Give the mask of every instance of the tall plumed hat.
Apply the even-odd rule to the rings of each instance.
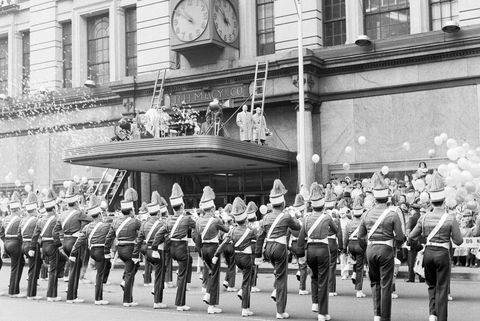
[[[305,209],[305,200],[302,194],[297,194],[295,197],[294,203],[293,206],[294,207],[298,210],[300,211]]]
[[[50,188],[45,196],[45,199],[43,200],[44,208],[47,210],[54,208],[56,204],[56,196],[55,192],[51,189]]]
[[[169,212],[167,207],[168,203],[166,201],[158,192],[159,191],[153,191],[152,194],[151,199],[151,203],[147,205],[147,210],[148,208],[149,213],[155,213],[157,210],[155,206],[152,205],[157,203],[158,207],[158,211],[162,214]]]
[[[247,206],[246,209],[245,213],[247,214],[247,217],[249,220],[256,219],[256,213],[258,209],[257,205],[252,201],[250,201]]]
[[[11,198],[9,203],[9,207],[11,210],[16,209],[20,209],[21,205],[21,201],[20,194],[18,191],[14,191],[11,196]]]
[[[285,202],[284,196],[287,192],[286,188],[285,187],[280,179],[275,179],[274,183],[269,195],[270,203],[275,206],[275,205],[279,205]]]
[[[322,186],[315,182],[311,185],[310,190],[310,200],[312,208],[321,208],[325,206],[325,198],[324,191]]]
[[[232,204],[228,203],[227,203],[223,209],[221,215],[221,216],[224,221],[224,222],[228,222],[232,220],[233,218],[231,214],[232,208]]]
[[[332,209],[335,207],[336,199],[332,189],[330,188],[328,188],[325,193],[325,209]]]
[[[72,204],[78,201],[78,196],[77,192],[76,183],[72,182],[71,181],[67,188],[65,195],[65,202],[69,204]]]
[[[240,197],[236,197],[232,205],[232,209],[231,213],[234,217],[237,222],[246,220],[247,216],[246,211],[246,206],[244,201]]]
[[[92,194],[89,199],[88,207],[87,212],[91,217],[97,217],[102,211],[101,205],[101,201],[96,195]]]
[[[172,192],[170,198],[170,202],[172,207],[175,207],[184,204],[183,199],[184,194],[183,193],[182,189],[178,183],[174,183],[172,187]]]
[[[27,198],[24,203],[25,209],[28,211],[33,211],[38,208],[38,202],[36,194],[32,191],[31,190],[28,194]]]
[[[360,216],[362,215],[364,211],[362,197],[358,196],[354,199],[353,204],[353,208],[352,206],[353,211],[353,215],[356,216]]]
[[[130,210],[134,208],[134,202],[138,200],[138,194],[136,190],[130,187],[124,193],[124,199],[125,200],[121,201],[121,210]]]
[[[372,175],[371,180],[371,184],[373,191],[373,196],[377,199],[384,199],[388,198],[388,187],[383,177],[379,172],[376,172]]]
[[[429,192],[430,198],[432,202],[436,202],[443,201],[445,198],[445,194],[444,190],[445,186],[443,178],[438,172],[439,171],[434,171],[432,175],[430,185]]]
[[[205,211],[216,207],[214,202],[215,198],[215,194],[213,190],[210,186],[205,186],[203,190],[203,193],[199,204],[200,208],[204,210]]]

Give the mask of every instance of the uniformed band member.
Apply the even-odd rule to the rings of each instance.
[[[25,294],[20,293],[20,281],[25,262],[22,250],[22,244],[21,237],[18,232],[21,220],[21,205],[19,192],[15,191],[12,195],[11,200],[8,206],[11,214],[4,219],[0,228],[0,237],[4,242],[5,252],[11,259],[11,267],[9,287],[8,293],[10,297],[20,298],[25,297]]]
[[[38,280],[42,263],[40,248],[38,244],[35,246],[34,255],[30,257],[27,253],[30,251],[32,238],[38,220],[37,213],[37,198],[35,193],[29,192],[25,204],[25,208],[27,215],[21,220],[19,232],[22,240],[23,241],[22,248],[23,255],[28,258],[28,274],[27,299],[32,300],[38,300],[43,297],[37,295],[37,288]]]
[[[46,212],[45,216],[38,221],[34,231],[28,256],[32,258],[35,254],[35,251],[40,244],[43,255],[45,260],[48,265],[48,277],[47,300],[49,302],[61,301],[61,297],[58,294],[58,279],[64,269],[67,258],[59,249],[62,245],[60,238],[60,231],[58,228],[55,209],[56,205],[56,200],[52,198],[43,201]]]
[[[333,220],[332,217],[324,212],[325,200],[323,189],[319,184],[313,183],[311,187],[310,196],[311,205],[313,212],[305,217],[299,234],[297,250],[300,263],[304,264],[305,260],[312,272],[311,280],[312,298],[312,312],[318,312],[318,320],[323,321],[331,319],[328,313],[328,286],[330,274],[329,269],[331,260],[330,255],[328,234],[336,235],[338,227]],[[306,259],[304,258],[306,250]]]
[[[161,199],[157,200],[155,196],[158,192],[154,192],[156,194],[152,195],[151,203],[147,204],[147,209],[149,216],[146,221],[143,222],[136,240],[135,248],[133,253],[133,257],[140,257],[140,252],[145,256],[147,261],[151,263],[154,271],[155,276],[154,289],[153,287],[154,300],[153,309],[164,309],[168,307],[163,301],[163,296],[165,273],[165,266],[164,247],[163,245],[155,250],[152,249],[153,240],[155,235],[161,227],[165,225],[165,222],[159,217],[162,210],[166,211],[166,204],[158,203]]]
[[[265,250],[265,258],[274,266],[275,282],[275,288],[272,293],[272,297],[276,302],[277,310],[276,319],[284,319],[289,318],[289,314],[285,311],[287,300],[287,289],[288,275],[287,270],[288,266],[287,243],[287,232],[289,228],[292,230],[300,230],[300,224],[298,220],[284,211],[286,205],[284,195],[287,191],[280,180],[276,179],[273,184],[269,197],[270,202],[274,210],[265,216],[262,222],[261,231],[256,246],[256,257],[255,261],[258,265],[262,261],[263,247],[264,242],[266,243]]]
[[[254,314],[250,309],[250,296],[252,284],[252,281],[251,281],[254,263],[254,258],[252,255],[256,240],[256,232],[248,226],[247,220],[248,218],[248,210],[241,198],[236,197],[233,203],[231,212],[235,219],[237,226],[231,229],[220,246],[215,253],[212,263],[217,264],[221,253],[227,244],[233,243],[235,253],[234,258],[236,266],[242,271],[243,276],[241,289],[238,291],[237,296],[241,299],[242,317],[252,316]]]
[[[95,282],[95,305],[106,305],[110,303],[103,299],[103,286],[105,274],[109,266],[107,266],[107,260],[105,257],[105,240],[110,228],[110,223],[103,222],[102,213],[99,200],[93,195],[92,195],[89,202],[90,206],[87,211],[88,215],[93,221],[86,225],[79,234],[79,236],[74,244],[70,253],[70,261],[75,262],[79,259],[79,255],[81,254],[81,249],[87,245],[90,251],[90,256],[95,262],[96,277]]]
[[[328,189],[325,194],[325,208],[332,217],[334,222],[337,226],[335,234],[331,229],[328,236],[330,255],[329,278],[328,284],[329,290],[329,296],[337,296],[336,283],[336,274],[337,260],[339,251],[343,250],[343,239],[341,225],[339,218],[332,211],[336,204],[335,196],[332,189]]]
[[[394,250],[395,242],[400,245],[405,241],[405,237],[400,220],[396,212],[387,207],[388,193],[388,188],[382,176],[378,173],[374,173],[371,179],[373,190],[373,195],[377,203],[373,208],[364,214],[358,234],[358,238],[366,238],[368,243],[366,253],[369,270],[369,276],[371,283],[374,311],[374,321],[390,321],[391,317],[392,284],[394,271]]]
[[[227,265],[227,269],[225,274],[225,278],[222,284],[224,288],[225,288],[227,292],[235,292],[239,290],[235,288],[236,276],[236,267],[234,259],[234,250],[233,243],[229,242],[231,243],[226,244],[224,251],[223,249],[223,254],[225,261]],[[226,216],[225,217],[225,223],[230,227],[236,225],[233,219],[233,215],[230,213],[231,209],[228,205],[225,209]],[[220,235],[220,239],[223,240],[225,233],[221,232]]]
[[[118,243],[117,250],[119,258],[125,263],[123,279],[124,283],[123,288],[124,292],[123,299],[123,306],[128,307],[138,306],[138,303],[133,301],[133,288],[135,276],[138,269],[139,259],[132,256],[136,239],[141,223],[134,216],[134,202],[138,200],[137,192],[132,188],[128,188],[124,194],[124,199],[121,203],[121,211],[123,215],[113,222],[106,237],[105,244],[105,259],[111,259],[110,251],[114,240],[116,237]]]
[[[248,227],[255,233],[255,240],[260,233],[260,221],[258,221],[256,213],[258,209],[256,205],[253,201],[250,201],[247,206],[246,212],[247,214],[247,223]],[[256,293],[262,291],[257,287],[258,269],[258,265],[253,264],[252,269],[252,274],[251,279],[252,283],[251,292]],[[256,253],[252,252],[252,263],[255,259],[255,254]]]
[[[196,224],[193,218],[184,211],[183,192],[179,184],[175,182],[172,188],[172,193],[170,197],[170,202],[175,214],[167,219],[167,224],[161,228],[156,234],[151,248],[155,251],[162,242],[167,241],[172,259],[176,260],[178,264],[177,286],[177,290],[175,302],[178,311],[187,311],[191,308],[186,305],[187,271],[189,264],[191,264],[191,259],[188,246],[188,234],[195,229]]]
[[[307,295],[310,293],[306,290],[307,268],[307,263],[302,261],[302,263],[298,262],[297,248],[298,244],[298,237],[299,231],[291,231],[290,242],[290,250],[292,255],[296,257],[298,266],[298,270],[296,274],[297,279],[299,282],[299,295]],[[306,203],[303,196],[301,194],[297,194],[292,208],[296,211],[299,218],[303,218],[306,210]]]
[[[57,223],[56,229],[63,231],[63,250],[67,256],[70,256],[73,247],[81,231],[85,225],[92,221],[92,218],[88,217],[78,206],[78,196],[76,192],[74,183],[71,183],[67,189],[65,198],[64,200],[67,205],[67,209],[61,213],[60,217]],[[80,254],[76,256],[76,261],[68,261],[69,267],[67,294],[66,303],[80,303],[84,302],[84,299],[78,298],[78,287],[82,265],[83,263],[84,247],[76,249]]]
[[[450,240],[456,245],[463,244],[463,239],[458,224],[454,216],[448,214],[443,207],[445,196],[443,179],[436,170],[432,175],[430,186],[429,194],[433,208],[433,212],[427,212],[424,216],[420,218],[415,227],[409,236],[409,239],[416,239],[421,235],[426,238],[426,244],[424,252],[424,259],[423,264],[425,272],[425,281],[428,286],[429,302],[429,321],[446,321],[448,312],[448,287],[450,280],[451,266],[450,253]]]
[[[346,230],[344,237],[344,248],[354,260],[352,278],[351,276],[352,281],[355,286],[356,294],[357,299],[367,297],[363,291],[363,279],[365,260],[365,256],[366,244],[364,239],[358,239],[358,234],[362,217],[364,210],[362,204],[362,198],[359,196],[354,199],[353,208],[353,217],[351,221],[347,223]]]

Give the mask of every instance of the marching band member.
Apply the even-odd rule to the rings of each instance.
[[[227,267],[225,278],[222,284],[224,288],[225,288],[227,292],[236,292],[239,290],[235,288],[236,274],[236,267],[234,259],[234,250],[233,243],[229,242],[225,247],[223,251],[223,256],[224,256]],[[236,225],[233,219],[233,214],[232,216],[231,211],[232,205],[228,203],[224,210],[223,221],[230,227],[234,226]],[[220,235],[220,239],[223,240],[225,233],[221,232]]]
[[[325,201],[325,209],[332,217],[334,222],[337,226],[335,234],[331,229],[328,236],[330,255],[329,282],[328,284],[329,290],[329,296],[337,296],[336,283],[336,273],[337,261],[339,250],[343,250],[343,241],[341,225],[339,220],[337,216],[333,212],[336,202],[335,196],[331,188],[326,190]]]
[[[297,279],[299,282],[299,295],[307,295],[310,293],[306,289],[307,269],[307,265],[304,261],[303,263],[298,262],[297,246],[299,231],[291,231],[290,242],[290,250],[295,257],[296,257],[298,266],[298,270],[296,274]],[[306,206],[304,198],[301,194],[297,194],[293,205],[293,209],[298,213],[298,217],[304,218],[304,214],[306,209]]]
[[[254,231],[256,239],[260,233],[260,221],[257,221],[257,214],[256,216],[257,209],[257,205],[252,201],[248,203],[246,211],[247,215],[248,224],[248,228]],[[251,292],[256,293],[261,291],[257,286],[258,270],[258,266],[253,263],[252,270],[252,275],[251,279],[252,283]],[[252,252],[252,260],[256,259],[255,258],[255,253]]]
[[[286,205],[284,196],[287,192],[282,182],[277,178],[273,184],[269,197],[271,203],[273,207],[273,211],[265,216],[262,222],[261,231],[256,246],[256,256],[255,263],[260,264],[262,260],[263,245],[266,241],[265,254],[265,258],[270,261],[274,268],[275,280],[275,288],[271,295],[273,300],[276,301],[277,312],[276,319],[284,319],[289,318],[289,314],[285,311],[287,300],[288,265],[287,248],[287,232],[289,228],[292,230],[300,230],[300,224],[298,220],[284,211]]]

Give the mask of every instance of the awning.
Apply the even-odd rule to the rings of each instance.
[[[109,143],[68,149],[64,151],[63,161],[77,165],[122,169],[146,172],[168,174],[197,173],[212,172],[218,173],[248,170],[253,170],[291,166],[296,166],[296,153],[289,151],[259,145],[223,137],[203,135],[199,136],[187,136],[134,140]]]

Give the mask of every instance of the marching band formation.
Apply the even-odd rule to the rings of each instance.
[[[133,210],[138,193],[131,188],[125,191],[118,217],[107,216],[99,200],[92,194],[87,211],[80,209],[75,189],[69,187],[63,201],[68,205],[61,211],[52,193],[41,202],[37,202],[36,195],[30,192],[22,207],[18,195],[13,195],[9,207],[9,213],[0,224],[1,245],[12,261],[8,293],[10,297],[38,300],[42,298],[37,292],[37,284],[43,262],[48,266],[48,287],[45,299],[50,302],[61,301],[58,291],[58,281],[68,269],[67,304],[84,302],[77,294],[82,267],[90,257],[95,263],[95,305],[105,305],[110,303],[103,298],[103,286],[107,281],[114,252],[124,262],[123,287],[123,307],[132,307],[138,305],[133,296],[133,287],[140,260],[145,257],[154,272],[153,309],[168,308],[163,299],[164,286],[171,281],[172,260],[176,261],[178,268],[175,303],[177,311],[188,311],[186,292],[192,273],[192,258],[188,240],[193,238],[196,249],[204,264],[202,289],[209,314],[222,313],[219,307],[220,291],[220,257],[224,256],[228,266],[227,277],[223,284],[230,291],[237,291],[234,287],[235,268],[242,271],[241,287],[237,292],[243,317],[252,316],[250,293],[261,291],[256,286],[258,265],[265,261],[272,263],[275,280],[271,297],[276,303],[276,319],[286,319],[288,263],[289,252],[298,261],[299,294],[306,295],[306,278],[311,277],[311,310],[318,314],[318,320],[330,320],[329,297],[336,295],[335,273],[338,253],[349,253],[354,262],[352,281],[355,285],[356,297],[363,298],[364,267],[368,265],[368,275],[372,289],[374,321],[390,321],[396,250],[400,245],[425,238],[424,268],[429,297],[429,321],[446,321],[450,278],[450,254],[451,242],[459,246],[463,241],[457,221],[442,207],[445,198],[443,178],[434,171],[429,192],[431,205],[408,235],[398,209],[390,203],[389,190],[381,174],[375,173],[371,180],[373,206],[365,207],[368,195],[356,195],[353,201],[352,218],[342,229],[341,220],[330,211],[335,207],[336,197],[331,189],[324,190],[323,185],[312,183],[308,196],[298,194],[293,205],[287,208],[284,196],[287,191],[279,179],[275,180],[269,196],[270,206],[262,206],[263,219],[257,221],[258,206],[252,202],[247,204],[239,197],[225,207],[220,216],[216,210],[214,192],[208,185],[204,189],[200,204],[200,215],[194,215],[185,210],[182,189],[177,183],[173,185],[169,203],[174,213],[169,213],[167,203],[157,192],[153,192],[146,220],[140,221]],[[26,294],[21,293],[19,285],[25,263],[28,267],[28,285]],[[480,235],[480,223],[474,235]]]

